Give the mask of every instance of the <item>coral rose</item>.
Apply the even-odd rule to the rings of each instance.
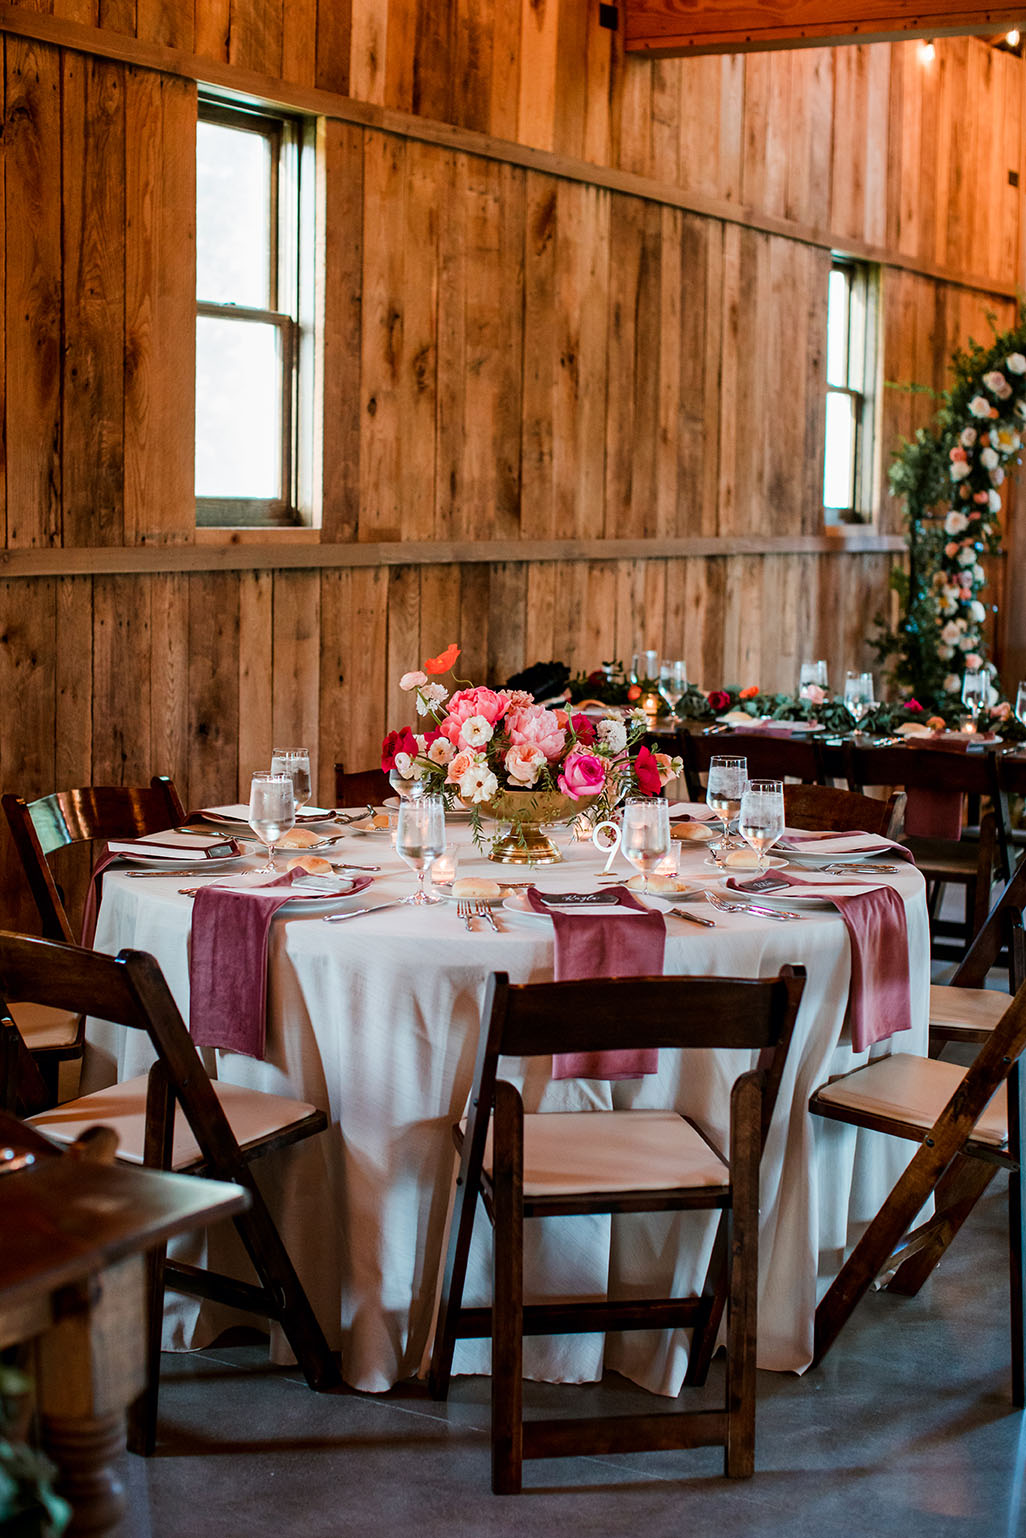
[[[463,751],[455,755],[450,761],[446,777],[446,784],[458,785],[463,776],[479,761],[477,755],[467,751]]]

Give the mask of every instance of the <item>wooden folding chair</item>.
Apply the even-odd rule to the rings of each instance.
[[[846,751],[846,776],[850,788],[862,790],[866,785],[904,788],[907,793],[942,791],[987,804],[974,835],[955,839],[932,836],[903,836],[903,840],[928,883],[933,953],[938,958],[960,959],[985,920],[991,905],[991,887],[995,871],[1007,882],[1011,874],[1006,797],[1000,786],[997,756],[991,753],[950,752],[911,747],[860,748],[849,745]],[[940,916],[945,886],[956,885],[964,890],[964,918],[959,922]]]
[[[1008,1004],[1008,995],[1015,993],[1026,978],[1026,943],[1024,939],[1024,906],[1026,902],[1026,855],[1022,856],[1011,878],[1002,890],[989,915],[948,985],[931,985],[929,1022],[931,1055],[938,1055],[949,1042],[982,1043],[1000,1020]],[[1007,962],[1008,992],[986,987],[987,976],[999,962]]]
[[[787,826],[812,831],[830,831],[837,832],[862,831],[893,839],[900,834],[905,801],[904,793],[893,794],[885,801],[831,786],[786,784],[784,788],[785,822]]]
[[[737,731],[707,735],[681,732],[678,736],[676,750],[683,757],[689,797],[701,801],[705,793],[702,776],[707,774],[711,758],[715,755],[746,757],[749,777],[753,779],[788,779],[807,784],[823,784],[824,775],[819,744],[811,739],[781,735]]]
[[[159,832],[184,821],[186,814],[171,778],[156,775],[148,787],[89,787],[55,793],[28,803],[11,792],[2,797],[3,810],[39,915],[43,937],[74,944],[77,939],[65,906],[65,894],[52,872],[51,857],[68,846]],[[52,1010],[15,1000],[8,1002],[24,1041],[35,1055],[52,1101],[58,1099],[59,1063],[82,1059],[84,1017],[78,1012]]]
[[[387,775],[380,769],[346,773],[343,762],[339,761],[334,764],[335,782],[335,804],[337,808],[356,807],[363,805],[381,805],[385,798],[394,793]]]
[[[62,1142],[71,1142],[91,1124],[111,1126],[119,1135],[119,1160],[234,1182],[249,1191],[251,1206],[233,1220],[260,1282],[256,1285],[168,1259],[161,1248],[148,1256],[148,1388],[133,1411],[129,1442],[133,1451],[150,1453],[155,1442],[164,1287],[220,1302],[278,1321],[311,1387],[323,1390],[339,1385],[339,1370],[249,1166],[257,1158],[323,1131],[328,1122],[324,1112],[311,1105],[209,1079],[155,959],[145,953],[127,950],[114,957],[53,942],[0,933],[0,998],[17,997],[77,1011],[147,1033],[157,1057],[148,1074],[79,1098],[29,1119],[37,1129]],[[16,1029],[5,1007],[0,1006],[6,1040]]]
[[[501,1494],[521,1489],[522,1459],[588,1452],[723,1445],[727,1475],[744,1477],[754,1472],[755,1374],[759,1164],[805,979],[803,968],[785,968],[779,978],[763,981],[694,977],[612,979],[511,986],[503,973],[490,978],[467,1122],[453,1129],[460,1162],[430,1379],[435,1398],[446,1397],[457,1338],[492,1336],[492,1490]],[[635,1329],[694,1328],[686,1383],[704,1383],[725,1306],[728,1314],[725,1400],[720,1410],[579,1421],[522,1421],[522,1334],[556,1334]],[[633,1213],[717,1209],[721,1215],[705,1286],[698,1297],[523,1304],[523,1219],[590,1213]],[[725,1158],[692,1120],[667,1110],[525,1114],[519,1092],[498,1074],[498,1058],[624,1048],[743,1048],[762,1055],[758,1067],[738,1077],[731,1094],[729,1149]],[[492,1309],[464,1307],[462,1299],[478,1195],[494,1228],[494,1289]]]
[[[1026,1240],[1023,1230],[1024,1174],[1022,1157],[1023,1093],[1019,1059],[1026,1042],[1026,984],[1015,994],[968,1069],[936,1059],[900,1054],[883,1057],[817,1090],[809,1103],[813,1114],[917,1142],[920,1146],[816,1310],[814,1363],[821,1362],[855,1307],[879,1273],[897,1265],[889,1290],[915,1292],[966,1218],[998,1168],[1009,1170],[1008,1197],[1012,1399],[1016,1406],[1024,1405],[1024,1271]],[[912,1224],[931,1194],[935,1200],[935,1216],[912,1229]]]

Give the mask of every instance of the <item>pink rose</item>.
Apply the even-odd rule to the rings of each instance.
[[[547,762],[545,754],[538,747],[530,745],[517,745],[510,748],[505,755],[504,763],[508,776],[519,785],[534,786],[541,770]]]
[[[448,713],[440,728],[443,733],[454,745],[458,745],[463,724],[472,717],[481,716],[494,728],[496,724],[507,712],[509,705],[508,696],[483,687],[478,687],[453,693],[448,702]]]
[[[964,448],[960,447],[955,447],[950,450],[950,458],[952,462],[967,462],[968,457]]]
[[[549,711],[538,705],[531,705],[514,710],[507,717],[506,726],[512,746],[531,746],[539,748],[549,762],[554,762],[558,760],[564,748],[566,735],[557,718],[556,713]]]
[[[821,686],[811,683],[803,686],[802,692],[802,697],[809,703],[815,705],[823,704],[826,699],[826,692]]]
[[[456,754],[449,763],[446,779],[446,784],[458,784],[461,779],[476,762],[476,756],[470,752],[464,751]]]
[[[567,756],[557,782],[561,790],[574,801],[581,796],[600,792],[605,782],[605,769],[601,760],[593,754],[578,752],[572,752]]]
[[[983,661],[982,657],[974,652],[970,652],[965,655],[964,660],[966,669],[970,671],[978,671],[983,665]]]
[[[959,543],[955,542],[950,542],[945,545],[944,553],[947,559],[954,559],[958,554],[960,547]]]

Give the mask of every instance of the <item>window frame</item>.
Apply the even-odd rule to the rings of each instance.
[[[881,302],[881,271],[877,265],[834,251],[828,280],[827,321],[823,420],[824,430],[823,517],[828,530],[873,522],[876,510],[877,467],[880,397],[879,389]],[[843,508],[826,504],[826,421],[829,398],[842,396],[852,402],[853,438],[850,475],[851,503]],[[829,372],[830,346],[829,281],[837,271],[843,273],[846,282],[847,318],[845,341],[845,384],[831,383]]]
[[[303,191],[300,174],[312,133],[303,119],[230,103],[204,91],[198,98],[197,119],[265,137],[272,151],[268,211],[268,302],[266,308],[196,298],[196,323],[205,318],[248,324],[256,322],[276,329],[279,351],[281,459],[280,484],[284,495],[276,498],[214,497],[195,495],[197,528],[265,528],[302,526],[305,522],[301,509],[300,465],[304,458],[298,432],[302,419],[300,395],[304,265],[303,252],[307,237],[302,236]]]

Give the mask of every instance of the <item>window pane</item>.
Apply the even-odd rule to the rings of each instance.
[[[828,292],[827,350],[827,384],[843,387],[848,385],[848,339],[850,282],[848,274],[843,269],[833,268],[830,274]]]
[[[266,309],[272,305],[270,285],[271,227],[271,146],[266,136],[200,120],[197,130],[197,299]]]
[[[826,399],[826,428],[824,488],[824,505],[829,508],[848,509],[852,507],[854,490],[855,404],[853,398],[845,394],[828,392]]]
[[[849,296],[850,313],[849,326],[849,376],[846,382],[851,389],[861,392],[865,390],[865,365],[867,342],[867,286],[865,280],[852,283]]]
[[[282,430],[282,369],[279,328],[266,323],[223,320],[201,316],[197,323],[196,496],[282,499],[281,474]]]

